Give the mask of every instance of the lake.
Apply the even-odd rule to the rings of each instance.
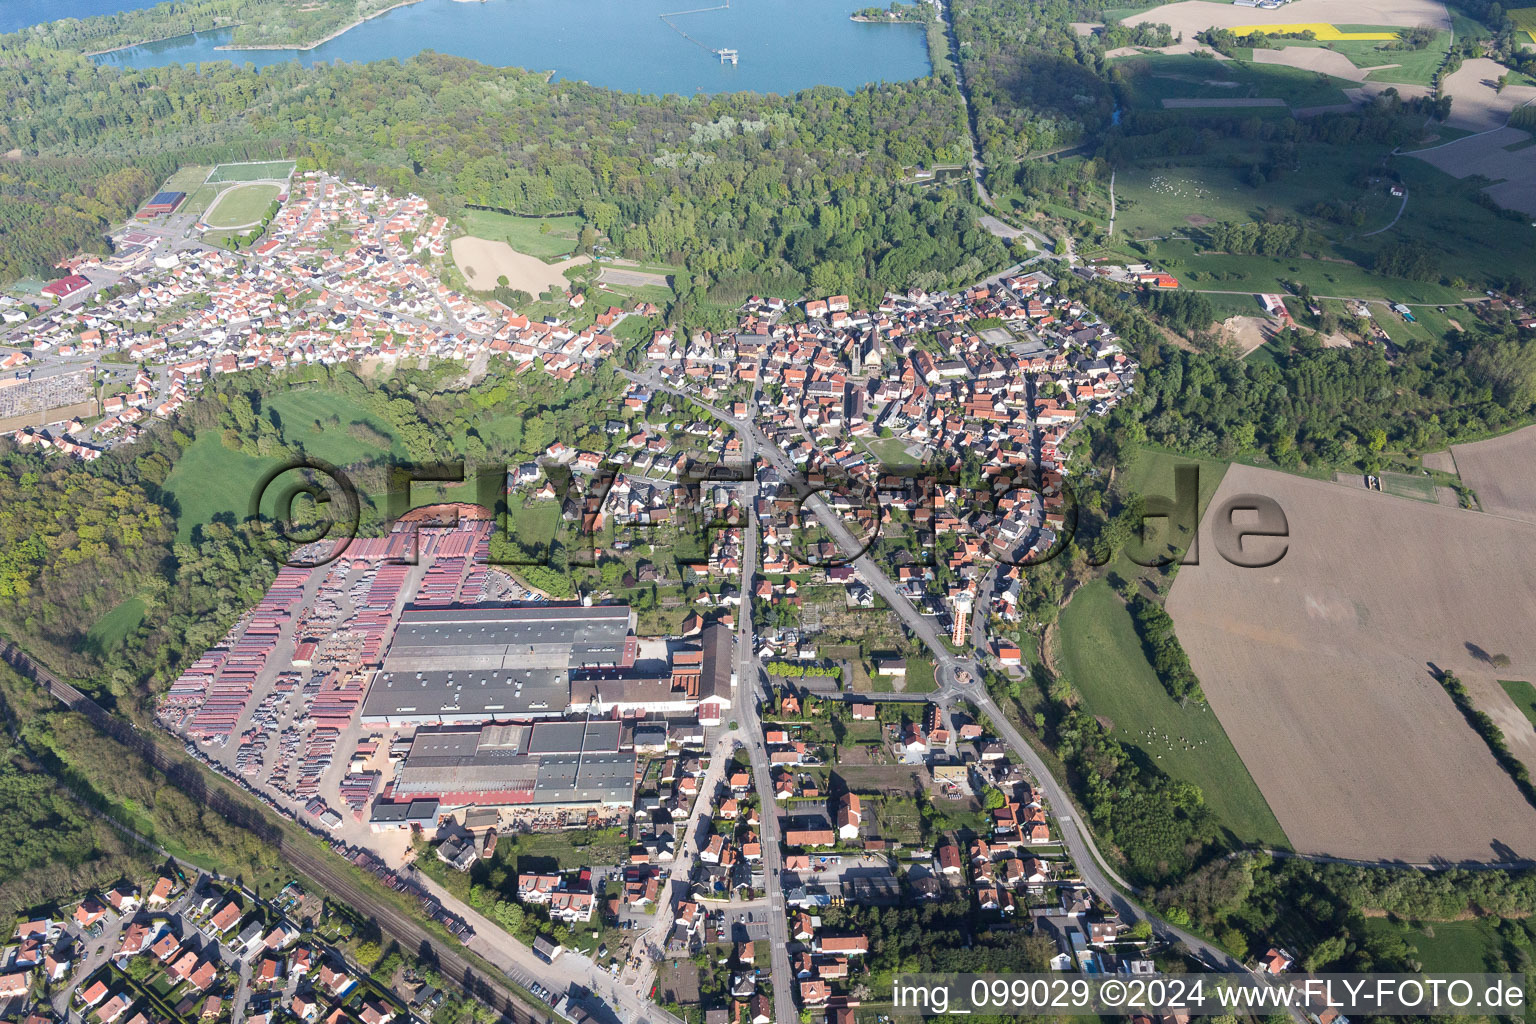
[[[191,35],[100,55],[100,63],[143,68],[178,63],[228,60],[264,66],[297,59],[303,63],[403,59],[425,50],[467,57],[493,66],[520,66],[627,92],[692,94],[744,90],[787,94],[822,83],[850,90],[871,82],[911,80],[930,73],[924,29],[917,25],[854,23],[848,17],[869,0],[732,0],[729,7],[672,14],[681,8],[714,6],[711,0],[423,0],[374,18],[311,50],[219,50],[229,40],[230,30]],[[739,64],[722,64],[714,49],[738,50]]]
[[[0,0],[0,34],[13,32],[32,25],[68,18],[82,18],[156,6],[162,0]]]

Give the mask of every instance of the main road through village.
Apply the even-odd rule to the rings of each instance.
[[[167,775],[173,784],[276,847],[287,862],[318,887],[376,922],[384,936],[430,961],[465,992],[520,1024],[542,1024],[550,1019],[547,1009],[511,987],[502,973],[526,985],[534,977],[583,984],[607,1012],[601,1015],[620,1024],[682,1024],[649,1000],[654,963],[617,981],[586,957],[566,956],[557,970],[534,959],[529,949],[421,876],[416,879],[477,928],[469,958],[367,882],[361,882],[342,860],[291,824],[281,824],[252,796],[217,778],[156,737],[109,712],[1,639],[0,658]],[[1242,964],[1204,940],[1153,915],[1130,899],[1135,890],[1104,862],[1070,798],[1043,761],[987,694],[978,663],[949,649],[934,619],[923,615],[865,551],[868,541],[860,541],[818,494],[807,491],[803,502],[860,574],[932,653],[939,689],[931,698],[945,708],[962,698],[988,717],[995,731],[1036,779],[1054,816],[1059,833],[1085,884],[1109,901],[1127,924],[1145,918],[1161,940],[1183,943],[1193,956],[1214,970],[1246,971]],[[742,601],[739,614],[733,700],[737,728],[727,731],[715,748],[715,760],[723,763],[738,741],[748,752],[762,811],[762,839],[775,1011],[777,1024],[797,1024],[786,910],[780,876],[782,868],[779,830],[759,709],[763,681],[755,650],[750,601]],[[738,432],[748,467],[764,456],[786,482],[799,479],[789,460],[751,420],[740,419],[662,382],[654,371],[643,375],[626,372],[627,378],[693,401]],[[756,571],[755,483],[744,482],[743,589]],[[691,861],[688,844],[696,845],[697,809],[684,838],[678,868],[684,872]],[[646,939],[659,947],[666,937],[660,924]]]
[[[922,615],[876,562],[865,553],[870,542],[856,538],[841,519],[816,492],[809,492],[804,495],[804,504],[830,536],[860,574],[932,653],[940,687],[933,699],[942,706],[963,698],[987,716],[999,736],[1039,782],[1065,845],[1085,884],[1110,902],[1127,924],[1145,918],[1161,940],[1183,943],[1193,956],[1212,969],[1246,972],[1245,966],[1217,947],[1145,910],[1129,897],[1136,890],[1105,863],[1071,799],[1024,737],[1012,726],[985,689],[979,666],[973,659],[952,653],[933,618]],[[691,394],[665,385],[654,371],[645,375],[627,374],[630,379],[684,397],[704,408],[737,431],[749,460],[753,451],[760,451],[786,482],[800,477],[780,450],[750,419],[739,419]],[[744,575],[743,588],[751,585]]]

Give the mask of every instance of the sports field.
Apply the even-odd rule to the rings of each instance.
[[[292,161],[271,161],[267,162],[218,164],[206,178],[209,183],[286,180],[293,172],[296,164]]]
[[[281,193],[281,186],[267,183],[254,183],[236,186],[224,191],[203,216],[204,222],[214,229],[234,229],[248,227],[260,223],[267,210]]]

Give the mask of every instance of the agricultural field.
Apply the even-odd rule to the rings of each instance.
[[[1536,427],[1526,427],[1487,440],[1452,446],[1451,451],[1456,470],[1463,482],[1475,492],[1482,510],[1494,515],[1536,523]]]
[[[289,179],[295,168],[294,161],[277,161],[221,164],[213,168],[206,180],[210,183],[265,181],[277,181]]]
[[[1527,7],[1505,12],[1514,21],[1517,28],[1527,36],[1530,42],[1536,43],[1536,7]]]
[[[1267,495],[1282,507],[1290,528],[1283,559],[1264,569],[1237,568],[1217,553],[1210,520],[1201,524],[1202,563],[1197,571],[1181,570],[1166,605],[1212,707],[1297,851],[1372,860],[1480,862],[1536,855],[1536,821],[1521,794],[1431,673],[1437,669],[1457,672],[1477,705],[1501,725],[1515,754],[1529,759],[1536,742],[1510,734],[1510,720],[1525,721],[1497,684],[1492,663],[1506,659],[1517,677],[1536,674],[1536,639],[1526,627],[1536,596],[1536,528],[1512,521],[1234,464],[1221,482],[1216,502],[1238,494]],[[1440,826],[1426,830],[1404,807],[1435,806]],[[1258,541],[1265,552],[1281,541]]]
[[[1202,518],[1226,471],[1227,463],[1174,454],[1150,448],[1142,448],[1117,482],[1117,490],[1126,495],[1139,495],[1151,501],[1154,497],[1176,498],[1176,472],[1180,467],[1193,466],[1198,472],[1197,506],[1187,532],[1180,532],[1180,525],[1161,518],[1149,518],[1146,523],[1146,562],[1159,555],[1176,555],[1184,552],[1193,536],[1193,528]],[[1126,579],[1159,574],[1159,569],[1139,565],[1132,557],[1132,551],[1121,549],[1109,563],[1109,571]],[[1202,560],[1208,553],[1203,551],[1199,553]]]
[[[1368,147],[1303,146],[1296,167],[1255,188],[1245,180],[1246,166],[1239,152],[1220,145],[1201,157],[1162,160],[1122,170],[1117,177],[1117,237],[1140,244],[1148,258],[1164,263],[1193,289],[1284,291],[1283,282],[1306,283],[1318,296],[1342,296],[1425,303],[1456,303],[1471,290],[1453,286],[1458,279],[1466,285],[1511,273],[1510,259],[1518,261],[1515,273],[1536,275],[1536,231],[1480,204],[1476,179],[1459,180],[1428,163],[1446,157],[1468,141],[1422,154],[1424,159],[1395,158],[1391,165],[1409,192],[1407,205],[1389,195],[1385,183],[1365,184],[1383,153]],[[1206,252],[1202,227],[1214,221],[1244,222],[1276,214],[1294,218],[1327,244],[1307,258]],[[1452,286],[1438,281],[1408,281],[1375,274],[1369,268],[1383,247],[1406,241],[1418,242],[1442,254]],[[1313,214],[1318,202],[1357,202],[1360,224],[1338,224]],[[1484,239],[1529,232],[1534,245],[1493,252]],[[1519,163],[1520,153],[1501,152],[1500,156]],[[1525,134],[1506,128],[1516,138]]]
[[[225,447],[217,431],[208,431],[199,436],[183,453],[165,482],[164,489],[177,505],[178,541],[190,541],[197,528],[221,517],[237,523],[248,517],[251,490],[276,461],[251,457]]]
[[[1260,63],[1315,69],[1356,81],[1373,81],[1426,87],[1430,85],[1452,42],[1450,31],[1438,32],[1433,40],[1422,49],[1396,48],[1396,32],[1373,32],[1370,26],[1345,26],[1333,34],[1343,36],[1377,36],[1381,38],[1326,38],[1321,32],[1315,40],[1294,39],[1274,40],[1277,49],[1245,51],[1244,57]],[[1328,59],[1326,53],[1336,54],[1344,59],[1344,63]]]
[[[1272,848],[1288,848],[1287,837],[1226,735],[1212,709],[1192,703],[1182,707],[1166,691],[1146,657],[1130,615],[1120,597],[1102,579],[1081,587],[1061,615],[1062,667],[1081,695],[1088,710],[1113,724],[1115,739],[1138,751],[1158,769],[1177,780],[1197,784],[1218,821],[1237,841]],[[1191,567],[1182,571],[1198,573],[1201,567]]]
[[[1254,105],[1255,101],[1269,100],[1277,113],[1286,114],[1289,110],[1349,103],[1343,89],[1354,86],[1352,82],[1301,69],[1277,65],[1261,65],[1235,61],[1217,62],[1189,55],[1166,55],[1153,53],[1119,60],[1116,65],[1126,77],[1126,100],[1133,109],[1158,110],[1187,105],[1203,109]]]
[[[1331,0],[1298,0],[1273,10],[1240,7],[1201,0],[1181,0],[1154,8],[1123,20],[1127,24],[1168,24],[1175,34],[1191,38],[1197,33],[1213,27],[1229,28],[1253,27],[1282,32],[1284,26],[1305,26],[1316,30],[1323,25],[1332,26],[1342,12],[1339,5]],[[1445,6],[1437,0],[1356,0],[1346,7],[1351,24],[1407,28],[1422,25],[1451,29],[1450,17]]]
[[[575,249],[583,219],[575,215],[538,218],[523,217],[486,210],[467,210],[460,216],[460,223],[467,234],[493,241],[505,242],[518,252],[541,258],[565,257]]]
[[[1536,686],[1529,682],[1521,680],[1500,680],[1499,684],[1505,693],[1531,724],[1532,728],[1536,728]]]
[[[319,388],[296,387],[273,395],[264,403],[263,410],[275,415],[286,438],[303,445],[306,452],[339,466],[345,466],[365,459],[391,454],[404,458],[406,449],[396,441],[387,451],[379,447],[373,435],[389,438],[393,433],[387,424],[351,400]],[[355,436],[350,428],[355,424],[364,424],[373,434],[358,430],[363,437]]]
[[[253,490],[278,460],[253,457],[225,447],[217,429],[201,432],[176,463],[164,486],[178,504],[178,540],[189,540],[196,527],[222,517],[237,523],[247,518]],[[301,445],[306,452],[340,467],[392,452],[404,454],[397,444],[388,450],[379,447],[368,433],[356,437],[349,428],[353,423],[365,423],[371,431],[389,437],[387,427],[356,404],[344,398],[315,389],[296,389],[271,396],[264,408],[276,414],[286,441]],[[424,489],[418,484],[413,495]]]
[[[586,264],[590,260],[584,254],[553,264],[515,249],[505,242],[472,236],[460,236],[449,243],[454,262],[462,273],[469,287],[478,291],[488,291],[496,287],[504,277],[509,287],[537,296],[551,289],[563,291],[569,283],[564,274],[565,269]]]
[[[281,193],[281,186],[267,183],[253,183],[234,187],[221,194],[203,216],[203,220],[212,228],[230,230],[250,227],[260,223],[267,210]]]

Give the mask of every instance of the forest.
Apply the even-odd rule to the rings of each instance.
[[[1006,262],[1004,245],[977,225],[971,201],[952,189],[918,190],[901,182],[908,168],[962,160],[965,150],[962,108],[956,91],[931,80],[867,86],[852,94],[825,86],[786,99],[752,94],[689,97],[629,95],[428,53],[400,62],[306,68],[291,63],[257,70],[222,64],[130,70],[101,67],[73,54],[33,51],[0,43],[0,88],[10,109],[0,128],[0,148],[22,151],[0,171],[0,280],[44,272],[64,254],[100,246],[101,232],[131,211],[176,165],[282,156],[429,199],[445,214],[469,204],[524,214],[576,211],[623,255],[687,267],[678,284],[686,295],[753,273],[825,293],[845,292],[869,300],[888,287],[938,288],[971,280]]]
[[[140,10],[121,11],[83,19],[67,18],[34,26],[0,37],[0,49],[35,53],[53,51],[96,53],[197,32],[236,27],[230,42],[244,46],[307,46],[359,20],[397,5],[401,0],[309,0],[299,5],[286,0],[176,0]]]
[[[1193,454],[1225,457],[1261,455],[1288,470],[1317,465],[1375,471],[1388,450],[1427,451],[1485,436],[1530,421],[1536,414],[1536,344],[1512,325],[1474,321],[1437,339],[1408,341],[1389,356],[1382,345],[1325,349],[1315,332],[1297,332],[1288,351],[1280,351],[1273,362],[1245,360],[1216,347],[1193,351],[1169,344],[1158,325],[1158,303],[1144,308],[1114,301],[1114,293],[1103,286],[1068,278],[1063,287],[1084,297],[1138,353],[1145,371],[1144,387],[1105,421],[1090,422],[1089,433],[1134,442],[1146,441]],[[1166,307],[1174,318],[1183,316],[1181,304],[1171,300]]]
[[[1395,868],[1368,868],[1249,853],[1211,861],[1178,883],[1155,891],[1154,903],[1174,921],[1188,921],[1243,957],[1257,956],[1277,944],[1297,955],[1299,967],[1319,971],[1417,971],[1420,959],[1393,930],[1368,927],[1370,919],[1434,923],[1485,919],[1496,925],[1503,945],[1502,962],[1484,964],[1486,970],[1528,971],[1532,939],[1522,921],[1536,902],[1536,873],[1525,871]]]

